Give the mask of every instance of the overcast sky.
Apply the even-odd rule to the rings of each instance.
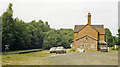
[[[103,24],[105,28],[109,28],[113,35],[115,36],[117,34],[118,24],[118,0],[0,0],[0,15],[2,15],[6,10],[10,2],[11,3],[13,4],[13,16],[14,18],[17,17],[21,20],[21,19],[26,22],[29,22],[33,20],[39,21],[38,20],[48,21],[49,24],[51,28],[59,29],[62,28],[70,28],[74,29],[74,26],[77,25],[83,24],[87,24],[87,15],[89,11],[91,14],[92,19],[91,24]]]

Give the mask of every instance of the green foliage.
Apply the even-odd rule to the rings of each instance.
[[[118,48],[117,46],[116,50],[120,49]]]
[[[11,14],[13,13],[12,6],[13,4],[10,3],[7,10],[5,11]]]
[[[115,50],[115,48],[112,48],[112,50]]]
[[[45,34],[49,29],[50,31],[50,29],[49,25],[47,25],[41,20],[40,20],[37,22],[33,21],[29,23],[29,27],[31,35],[31,46],[29,47],[34,48],[42,48],[43,41]]]
[[[70,45],[73,39],[73,30],[71,29],[62,29],[58,30],[53,29],[49,30],[46,34],[44,38],[43,47],[44,49],[48,49],[52,47],[64,46],[62,47],[66,48],[70,48]]]
[[[48,49],[52,47],[56,47],[58,42],[58,40],[60,37],[57,33],[57,31],[53,29],[51,30],[49,30],[46,34],[44,38],[43,44],[43,48],[46,49]]]
[[[112,36],[112,35],[111,31],[107,28],[105,28],[105,41],[106,41],[108,46],[111,47],[117,44],[117,40],[118,40],[116,36]]]
[[[77,50],[75,49],[70,49],[69,53],[70,52],[75,52]]]
[[[73,30],[71,29],[60,29],[59,32],[60,30],[61,42],[62,46],[64,46],[66,48],[70,48],[70,44],[71,44],[74,37],[73,34],[74,36]]]
[[[12,18],[13,14],[12,15],[13,11],[12,8],[12,4],[10,3],[6,12],[3,13],[2,18],[2,47],[4,52],[5,46],[5,45],[9,45],[10,51],[13,50],[14,50],[28,49],[29,44],[30,46],[30,41],[31,41],[29,37],[30,37],[29,31],[30,31],[26,24],[27,23],[25,23],[21,20],[20,20],[17,18],[14,19]]]
[[[59,30],[51,29],[49,25],[48,26],[48,22],[44,22],[41,20],[40,20],[37,22],[34,20],[28,23],[26,23],[18,18],[13,18],[13,15],[12,4],[10,3],[6,11],[2,15],[2,19],[0,17],[0,20],[2,20],[2,48],[3,48],[2,51],[6,50],[5,49],[5,45],[9,45],[10,51],[18,50],[33,49],[39,48],[48,49],[52,47],[62,46],[66,48],[69,48],[71,43],[73,39],[73,34],[74,34],[72,29],[61,29]]]
[[[118,50],[118,46],[116,49],[114,48],[111,49],[113,50]]]
[[[120,27],[118,30],[118,40],[117,44],[120,45]]]
[[[11,9],[12,5],[10,4],[6,12],[3,13],[2,18],[2,46],[4,49],[4,45],[9,45],[9,43],[11,47],[12,46],[14,45],[15,39],[14,35],[13,35],[15,31],[14,29],[15,25],[12,17],[13,15],[11,11],[12,11],[12,7]]]

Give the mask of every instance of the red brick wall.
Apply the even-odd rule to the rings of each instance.
[[[77,36],[78,33],[75,32],[74,35],[74,43],[73,48],[76,49],[75,47],[76,45],[76,41],[75,43]]]
[[[77,38],[80,38],[86,35],[88,35],[96,39],[98,39],[98,32],[89,25],[88,25],[86,26],[82,29],[82,30],[78,32],[78,34]]]
[[[98,32],[89,25],[86,26],[81,30],[77,33],[78,32],[74,32],[74,44],[73,48],[76,49],[76,40],[87,35],[88,35],[96,39],[98,39]]]
[[[104,41],[105,35],[103,34],[101,35],[100,36],[100,41]]]
[[[86,37],[85,37],[83,38],[82,38],[76,41],[76,48],[77,48],[85,49],[86,53],[88,51],[97,51],[97,41],[92,39],[92,38],[87,37],[87,40]]]

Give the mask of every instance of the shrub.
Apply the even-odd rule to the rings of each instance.
[[[118,48],[114,49],[116,48],[112,48],[112,50],[118,50]]]
[[[118,50],[118,48],[115,49]]]
[[[112,50],[115,50],[115,48],[112,48]]]
[[[70,52],[75,52],[77,50],[75,49],[70,49],[69,53]]]

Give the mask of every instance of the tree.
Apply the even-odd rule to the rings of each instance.
[[[110,47],[115,45],[116,43],[117,45],[117,37],[116,36],[112,36],[112,35],[111,31],[107,28],[105,28],[105,41],[106,41],[108,46]]]
[[[60,34],[61,38],[60,37],[62,46],[64,46],[66,48],[70,48],[71,43],[74,37],[74,34],[72,29],[61,29],[59,30]]]
[[[13,35],[15,31],[14,30],[14,26],[15,28],[14,22],[12,16],[13,18],[13,13],[12,15],[13,11],[12,8],[12,4],[10,3],[7,10],[5,10],[7,11],[3,13],[2,18],[2,31],[3,29],[2,34],[2,46],[4,50],[5,46],[6,45],[10,45],[11,50],[12,49],[14,44],[15,39],[14,35]]]
[[[112,36],[113,41],[113,45],[117,45],[118,41],[118,37],[114,36]]]
[[[72,29],[62,29],[58,30],[52,29],[53,30],[49,30],[46,34],[44,38],[43,47],[44,49],[48,49],[52,47],[64,46],[62,47],[66,48],[70,48],[71,43],[73,39],[73,34],[74,34]]]
[[[44,38],[43,45],[43,49],[48,49],[52,47],[56,47],[60,44],[58,44],[60,39],[60,35],[59,35],[57,30],[53,29],[51,30],[49,30],[46,34]]]
[[[46,32],[49,30],[50,30],[50,29],[49,25],[47,25],[41,20],[40,19],[37,23],[34,19],[33,21],[29,23],[29,29],[32,31],[30,32],[32,36],[31,39],[31,48],[42,48],[43,42],[44,37]]]
[[[120,27],[118,30],[118,45],[120,45]]]
[[[2,22],[2,17],[0,15],[0,44],[2,44],[2,23],[1,20]],[[1,49],[0,50],[1,53],[2,51],[2,49]],[[1,45],[0,48],[1,48],[3,47]]]
[[[30,37],[31,39],[31,35],[29,33],[30,31],[26,23],[24,23],[21,19],[20,22],[18,18],[15,18],[14,23],[15,21],[15,29],[14,27],[15,32],[14,35],[15,39],[14,46],[14,50],[20,50],[25,49],[29,49],[31,40]]]
[[[5,45],[9,45],[10,51],[13,50],[15,50],[28,49],[28,45],[30,45],[30,37],[29,39],[30,36],[28,30],[29,32],[29,30],[26,25],[26,23],[24,23],[21,19],[20,22],[18,18],[13,19],[15,18],[12,18],[13,16],[12,4],[10,3],[7,10],[5,10],[7,11],[3,13],[2,18],[2,47],[4,52],[5,46]]]
[[[62,46],[66,48],[69,48],[72,40],[73,40],[73,34],[74,34],[72,29],[63,29],[57,30],[50,28],[50,24],[49,26],[48,22],[44,22],[41,20],[40,20],[37,22],[34,20],[28,23],[25,22],[21,20],[20,21],[18,17],[14,18],[13,19],[13,15],[12,4],[10,3],[6,11],[2,15],[2,19],[0,16],[0,20],[2,20],[2,23],[0,23],[0,26],[2,26],[2,33],[1,33],[0,34],[2,34],[2,46],[3,52],[5,48],[5,45],[9,45],[10,51],[29,49],[40,49],[38,48],[48,49],[52,47]],[[1,31],[1,28],[0,30]]]

